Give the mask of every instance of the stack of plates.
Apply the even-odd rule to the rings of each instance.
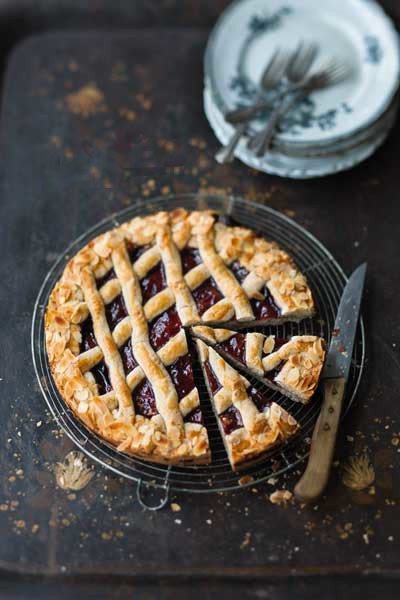
[[[294,50],[300,41],[318,43],[319,49],[315,69],[332,59],[349,66],[350,74],[346,80],[333,87],[312,94],[292,111],[282,123],[271,151],[259,159],[247,147],[248,136],[264,126],[268,118],[268,111],[252,122],[236,150],[236,157],[255,169],[286,177],[307,178],[322,176],[350,168],[370,156],[386,139],[395,121],[399,102],[398,95],[400,63],[398,35],[391,21],[378,4],[372,0],[235,0],[221,16],[210,37],[205,55],[205,77],[204,104],[207,117],[216,135],[222,144],[226,144],[234,131],[233,126],[226,122],[224,116],[228,111],[240,106],[253,104],[261,74],[277,47],[287,51]]]

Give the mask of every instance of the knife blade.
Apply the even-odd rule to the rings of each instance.
[[[347,380],[350,369],[365,280],[367,266],[365,262],[355,270],[347,282],[340,301],[324,368],[321,377],[324,397],[320,413],[314,429],[308,462],[305,472],[297,484],[294,491],[297,498],[304,502],[311,502],[316,500],[323,492],[328,481],[335,445]]]
[[[353,350],[359,314],[367,267],[366,262],[357,268],[350,277],[342,295],[339,306],[333,331],[331,341],[322,375],[322,379],[326,379],[338,377],[342,377],[347,380],[351,364]]]

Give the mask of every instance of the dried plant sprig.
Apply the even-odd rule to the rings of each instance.
[[[83,453],[76,451],[70,451],[65,457],[63,463],[57,463],[55,467],[55,474],[57,485],[61,488],[67,490],[72,490],[77,491],[83,489],[90,481],[93,477],[95,473],[93,469],[87,465],[87,461]]]
[[[373,467],[367,454],[362,454],[364,455],[350,457],[343,468],[342,481],[345,486],[352,489],[360,491],[370,486],[375,481],[375,472]]]

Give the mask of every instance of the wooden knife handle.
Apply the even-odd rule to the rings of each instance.
[[[294,490],[295,496],[300,500],[304,502],[312,502],[319,498],[323,492],[329,479],[329,475],[332,462],[344,395],[346,382],[343,378],[325,380],[324,385],[324,397],[321,411],[315,426],[312,439],[307,467],[302,477],[297,484]]]

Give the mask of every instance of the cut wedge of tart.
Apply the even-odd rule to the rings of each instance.
[[[272,335],[268,336],[255,332],[237,332],[226,329],[203,326],[196,326],[191,329],[193,335],[211,345],[225,358],[235,365],[247,371],[258,378],[271,388],[279,391],[294,400],[305,404],[309,402],[317,387],[325,357],[325,342],[321,337],[306,335],[294,336],[289,339],[278,338]]]
[[[244,377],[224,360],[212,347],[208,346],[201,340],[196,340],[199,358],[214,411],[231,466],[235,469],[246,466],[251,462],[261,459],[266,452],[278,444],[283,442],[295,434],[299,427],[295,419],[277,403],[273,402],[263,393],[258,390]]]

